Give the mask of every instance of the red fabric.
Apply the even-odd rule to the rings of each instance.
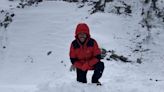
[[[82,33],[86,33],[88,36],[89,38],[90,36],[90,34],[88,25],[84,23],[81,23],[77,25],[75,33],[75,38],[77,35],[78,34],[82,32]]]
[[[71,44],[70,51],[70,58],[76,58],[79,60],[74,63],[74,65],[75,67],[80,69],[83,70],[92,70],[94,65],[98,62],[100,61],[95,57],[101,53],[101,52],[96,41],[94,39],[94,46],[92,47],[87,47],[87,44],[86,43],[87,43],[90,38],[91,40],[90,36],[89,29],[87,25],[85,24],[78,24],[78,26],[77,26],[75,34],[76,34],[75,37],[76,37],[78,33],[82,32],[86,33],[89,37],[88,37],[86,42],[85,41],[84,45],[81,45],[80,42],[78,42],[80,46],[80,48],[78,48],[74,49],[73,44]]]
[[[83,72],[84,71],[92,69],[91,65],[90,67],[88,63],[84,63],[82,67]]]

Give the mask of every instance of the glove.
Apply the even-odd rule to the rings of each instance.
[[[84,63],[82,67],[82,70],[85,71],[90,69],[90,65],[89,67],[88,63]]]
[[[106,49],[102,48],[101,49],[101,59],[104,59],[106,57],[107,53]]]
[[[70,72],[75,71],[76,67],[72,65],[71,64],[70,71]]]

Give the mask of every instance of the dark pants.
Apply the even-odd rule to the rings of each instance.
[[[104,63],[103,62],[99,62],[95,65],[94,66],[94,73],[92,77],[92,83],[97,83],[100,78],[101,78],[104,68]],[[87,77],[86,79],[87,75],[86,77],[87,71],[83,71],[80,69],[76,69],[77,75],[77,80],[78,82],[87,83]]]

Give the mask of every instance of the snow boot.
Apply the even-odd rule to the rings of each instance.
[[[97,86],[101,86],[102,85],[101,82],[97,81],[97,82],[92,81],[92,83],[96,84]]]

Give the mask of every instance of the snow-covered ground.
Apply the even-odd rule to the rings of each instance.
[[[2,9],[6,10],[5,9],[13,8],[17,6],[19,4],[17,3],[21,1],[18,0],[16,0],[13,2],[14,1],[5,0],[0,0],[0,11]]]
[[[162,62],[164,53],[162,53],[163,49],[163,45],[164,34],[162,31],[158,30],[160,33],[154,41],[156,42],[153,46],[153,42],[149,47],[154,54],[148,55],[151,60],[141,64],[133,63],[126,63],[111,61],[102,60],[105,64],[105,70],[102,78],[101,79],[103,86],[99,86],[88,84],[83,84],[75,82],[76,74],[75,72],[70,72],[69,68],[71,64],[69,58],[69,49],[71,41],[74,39],[74,33],[76,25],[80,22],[86,22],[90,27],[91,32],[91,36],[97,40],[100,46],[109,49],[117,51],[119,54],[123,54],[127,57],[130,53],[130,49],[127,47],[131,45],[130,39],[134,37],[130,34],[133,34],[134,30],[139,30],[139,26],[137,22],[136,24],[133,17],[118,16],[118,15],[106,13],[97,13],[93,15],[89,15],[87,11],[90,7],[81,8],[77,8],[76,4],[72,4],[60,1],[56,2],[46,1],[42,3],[37,7],[30,7],[23,9],[14,9],[15,15],[14,20],[7,29],[7,44],[6,48],[5,53],[0,53],[3,54],[3,59],[0,60],[0,92],[92,92],[90,91],[97,92],[163,92],[164,90],[163,85],[164,87],[164,73],[163,66],[164,68],[164,63]],[[93,73],[92,71],[89,71],[87,76],[89,83]]]

